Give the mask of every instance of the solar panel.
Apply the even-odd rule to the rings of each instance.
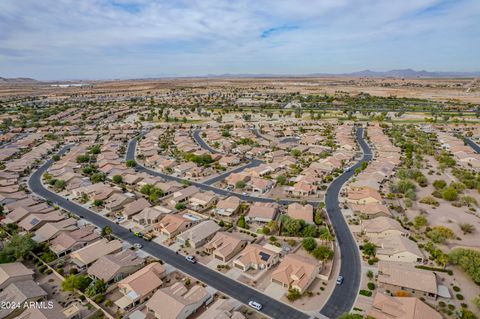
[[[35,225],[40,221],[36,218],[33,218],[30,223],[32,224],[30,225]]]
[[[265,261],[269,261],[268,260],[270,257],[270,255],[263,252],[260,252],[261,260]]]

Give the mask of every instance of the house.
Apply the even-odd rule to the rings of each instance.
[[[33,276],[34,272],[19,262],[15,262],[9,263],[0,264],[0,291],[7,287],[9,285],[16,282],[20,281],[33,280]]]
[[[414,263],[421,263],[426,258],[423,254],[416,243],[404,236],[394,235],[388,235],[388,236],[374,240],[373,242],[377,247],[376,252],[376,256],[379,260],[390,261],[394,261]]]
[[[414,297],[393,297],[377,292],[373,300],[372,306],[368,309],[366,314],[368,318],[385,319],[441,319],[444,317],[436,311],[436,310],[419,299]]]
[[[294,187],[288,188],[288,191],[293,195],[298,197],[305,196],[310,196],[315,194],[317,190],[317,186],[312,184],[305,181],[299,181],[292,186]]]
[[[196,310],[210,298],[209,292],[202,285],[195,285],[189,291],[183,283],[177,282],[170,287],[159,289],[149,300],[146,305],[148,312],[154,314],[156,318],[185,319],[197,311]]]
[[[273,184],[272,180],[254,177],[252,177],[248,183],[249,188],[254,192],[261,194],[262,194],[268,191],[273,185]]]
[[[154,225],[154,230],[169,238],[173,238],[193,225],[193,221],[180,215],[171,214],[165,216],[160,222]]]
[[[154,183],[154,186],[160,189],[167,195],[182,189],[182,184],[179,183],[175,181],[171,181],[167,182],[158,182]]]
[[[44,214],[33,214],[29,215],[20,222],[18,226],[28,232],[37,230],[38,229],[47,223],[58,222],[64,219],[66,216],[58,211],[54,211]]]
[[[34,280],[28,279],[30,280],[18,281],[14,282],[10,284],[4,289],[0,293],[0,300],[3,302],[8,302],[14,305],[19,305],[17,306],[2,306],[0,309],[0,318],[10,319],[16,318],[27,308],[29,303],[44,300],[46,300],[47,296],[47,292],[43,289]]]
[[[233,300],[223,299],[219,299],[209,306],[208,309],[196,318],[201,319],[245,319],[245,316],[241,312],[234,310],[238,307]]]
[[[199,192],[190,197],[189,202],[193,209],[196,210],[203,209],[211,206],[217,201],[218,197],[212,191],[208,191],[206,192]]]
[[[225,263],[227,262],[236,255],[248,244],[252,237],[242,234],[238,233],[222,232],[217,232],[211,241],[204,246],[204,250],[208,253],[212,254],[214,258],[220,260]]]
[[[377,280],[380,287],[391,292],[394,296],[398,292],[419,298],[436,299],[438,292],[436,274],[432,271],[415,268],[412,264],[399,262],[380,261],[378,264],[378,275]]]
[[[157,262],[153,262],[132,274],[119,282],[118,285],[119,291],[124,295],[119,300],[115,301],[115,304],[122,309],[126,309],[144,302],[154,294],[161,286],[166,275],[166,271],[163,265]]]
[[[14,208],[8,213],[6,218],[1,222],[5,224],[10,223],[19,223],[28,216],[32,214],[40,214],[40,213],[44,214],[52,212],[55,210],[54,208],[49,206],[45,203],[41,203],[28,206],[19,206]],[[8,205],[5,206],[8,208]]]
[[[146,208],[152,207],[148,200],[142,197],[127,204],[124,208],[122,214],[128,219],[132,219],[133,216],[139,213]]]
[[[67,254],[75,250],[85,246],[99,239],[100,239],[100,234],[94,231],[95,227],[92,225],[87,225],[76,230],[69,232],[64,232],[62,233],[50,242],[50,249],[58,256],[62,256]]]
[[[78,229],[76,219],[72,218],[67,218],[69,219],[62,220],[58,222],[48,223],[39,228],[35,233],[35,236],[31,238],[38,243],[50,241],[61,233],[64,232],[70,232]]]
[[[174,172],[178,174],[179,176],[183,176],[188,172],[193,169],[197,167],[197,166],[195,163],[191,162],[185,162],[187,163],[183,163],[174,167]]]
[[[190,186],[186,188],[184,188],[174,192],[172,197],[170,200],[170,205],[174,206],[179,203],[182,202],[189,200],[192,196],[199,192],[199,189],[195,186]]]
[[[271,275],[271,281],[279,284],[288,289],[292,288],[297,290],[301,293],[305,292],[320,272],[320,263],[315,259],[311,257],[292,254],[288,254],[282,260],[277,268]]]
[[[105,201],[105,207],[109,212],[113,212],[121,210],[129,203],[133,202],[134,198],[133,197],[123,193],[116,193],[111,196]]]
[[[386,217],[390,217],[392,216],[389,210],[386,205],[375,202],[371,202],[373,203],[363,204],[352,204],[350,205],[352,210],[354,214],[359,215],[365,218],[374,218],[382,216]]]
[[[225,167],[232,166],[236,165],[240,163],[240,159],[236,156],[225,156],[221,158],[218,163],[222,166]]]
[[[90,265],[98,259],[103,256],[120,251],[122,248],[122,242],[118,240],[107,241],[109,240],[103,238],[84,247],[74,252],[70,253],[70,257],[71,261],[81,269],[85,268]]]
[[[229,187],[234,188],[232,187],[236,187],[236,184],[241,181],[242,182],[247,183],[250,179],[251,178],[248,174],[242,173],[232,173],[226,177],[225,181]]]
[[[233,262],[233,266],[246,272],[250,269],[260,270],[269,269],[279,261],[279,254],[275,252],[265,248],[257,244],[248,244],[245,248]]]
[[[351,203],[358,204],[380,203],[382,202],[382,198],[380,194],[376,190],[369,187],[361,187],[363,188],[355,189],[349,189],[347,197],[347,201]]]
[[[117,282],[141,268],[144,262],[142,258],[138,257],[134,251],[130,250],[124,250],[117,253],[103,256],[96,261],[88,268],[87,273],[95,279],[101,279],[106,283]]]
[[[313,224],[314,224],[313,213],[313,206],[309,204],[303,205],[302,205],[298,203],[293,203],[289,205],[288,204],[287,213],[287,214],[290,218],[295,219],[303,220],[308,223]]]
[[[215,214],[221,215],[224,216],[230,216],[238,212],[240,205],[241,202],[239,198],[235,196],[230,196],[230,197],[223,199],[219,200],[214,209]]]
[[[153,207],[147,207],[145,208],[140,212],[132,217],[132,220],[140,225],[145,226],[151,225],[157,223],[158,223],[165,214],[169,214],[173,212],[174,211],[166,207],[160,206],[155,206]]]
[[[408,232],[401,226],[399,222],[394,219],[387,217],[377,217],[377,218],[366,220],[361,220],[361,230],[367,237],[371,239],[382,238],[391,235],[408,236]]]
[[[196,248],[202,246],[210,240],[221,228],[215,221],[211,220],[207,220],[200,223],[185,231],[176,237],[178,242],[184,245],[188,242],[191,247]]]
[[[278,211],[279,207],[277,203],[270,203],[256,202],[250,206],[249,212],[245,218],[248,221],[264,222],[265,223],[275,219]]]

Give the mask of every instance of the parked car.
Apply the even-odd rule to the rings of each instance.
[[[123,222],[125,219],[123,216],[119,216],[121,217],[118,217],[113,221],[118,224]]]
[[[253,308],[259,311],[262,309],[262,305],[259,303],[255,301],[252,301],[252,300],[248,302],[248,305]]]
[[[340,275],[340,276],[337,277],[336,283],[337,285],[341,285],[343,283],[344,279],[344,277]]]
[[[195,257],[190,255],[188,255],[187,257],[186,255],[186,260],[191,263],[195,264],[197,262]]]
[[[141,249],[143,247],[140,243],[136,243],[132,246],[137,249]]]

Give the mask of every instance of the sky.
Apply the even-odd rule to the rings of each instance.
[[[293,1],[271,0],[28,0],[0,0],[0,77],[30,77],[41,80],[100,79],[189,76],[216,74],[279,74],[345,73],[367,69],[379,71],[408,68],[432,71],[480,71],[480,0],[303,0]]]

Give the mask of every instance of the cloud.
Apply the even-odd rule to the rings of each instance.
[[[296,30],[300,27],[296,26],[280,26],[282,27],[277,27],[271,28],[264,30],[261,34],[261,38],[268,38],[274,35],[276,35],[294,30]]]
[[[400,1],[362,0],[289,1],[277,0],[256,1],[252,0],[178,0],[41,0],[2,0],[0,4],[0,76],[34,76],[41,79],[135,77],[153,73],[188,75],[215,73],[292,73],[343,72],[364,69],[415,67],[442,70],[457,68],[464,70],[480,70],[479,61],[475,54],[480,48],[480,2],[475,0],[404,0]],[[455,53],[449,48],[449,43],[455,43]]]

